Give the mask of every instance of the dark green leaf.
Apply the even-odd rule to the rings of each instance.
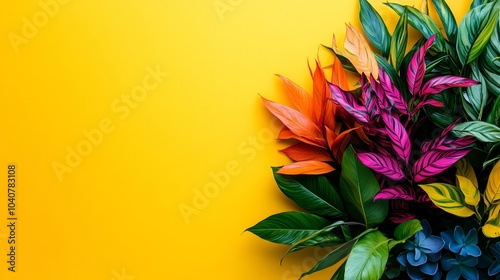
[[[375,48],[377,48],[384,56],[388,58],[391,39],[391,37],[383,20],[379,14],[371,5],[367,0],[359,0],[360,4],[360,12],[359,14],[361,23],[365,34]]]
[[[384,221],[388,210],[388,203],[384,200],[380,200],[374,201],[373,199],[380,189],[379,184],[371,170],[362,164],[357,157],[352,146],[349,146],[344,153],[341,165],[342,167],[340,182],[340,186],[341,194],[346,204],[347,212],[357,221],[364,224],[368,228],[374,227]]]
[[[472,64],[472,74],[471,78],[475,80],[480,82],[482,84],[472,86],[467,88],[463,93],[463,102],[462,102],[464,109],[469,116],[473,120],[481,120],[483,116],[484,109],[488,102],[488,92],[485,80],[483,76],[478,69],[476,64]]]
[[[481,5],[468,12],[462,20],[458,28],[457,41],[456,47],[458,56],[462,64],[465,65],[470,63],[478,58],[486,47],[497,23],[498,15],[497,5],[492,3],[489,4]]]
[[[398,21],[396,26],[391,39],[390,50],[390,60],[393,67],[398,71],[400,67],[405,55],[408,37],[408,20],[407,10],[405,10]]]
[[[494,125],[500,126],[500,96],[498,96],[490,112],[487,117],[486,121]]]
[[[328,254],[322,259],[312,268],[308,271],[302,274],[299,280],[306,276],[329,267],[343,260],[350,253],[352,248],[357,241],[362,237],[371,232],[375,229],[367,229],[353,239],[347,242],[336,248]]]
[[[340,54],[336,54],[333,48],[329,47],[325,45],[321,45],[325,48],[330,51],[341,61],[343,68],[349,71],[357,73],[357,71],[356,69],[348,59]]]
[[[461,137],[469,135],[474,136],[478,140],[482,142],[486,142],[493,143],[500,142],[500,128],[497,126],[486,122],[478,121],[469,121],[471,122],[466,122],[458,124],[453,128],[452,133],[457,137]]]
[[[323,176],[294,176],[279,174],[276,172],[281,168],[277,167],[273,167],[273,173],[278,186],[285,195],[291,199],[301,207],[308,211],[318,215],[335,218],[336,217],[346,217],[346,215],[342,201],[340,196],[328,180]]]
[[[389,239],[383,235],[379,230],[367,234],[359,239],[359,241],[354,245],[348,258],[346,264],[344,278],[350,280],[380,279],[384,272],[389,255],[389,248],[388,243]]]
[[[447,36],[450,43],[454,45],[456,41],[457,31],[458,29],[456,21],[454,16],[451,10],[447,4],[446,1],[442,0],[432,0],[433,3],[440,18]]]
[[[500,96],[500,60],[496,58],[500,57],[500,20],[497,20],[495,29],[490,38],[489,42],[486,46],[483,52],[478,59],[478,67],[481,72],[486,80],[486,84],[490,93],[492,93],[496,96]],[[498,0],[496,4],[499,4]]]
[[[345,262],[337,269],[336,270],[330,280],[344,280],[345,268]]]
[[[300,212],[285,212],[283,213],[275,214],[258,223],[252,227],[246,230],[249,231],[263,239],[267,240],[274,243],[291,245],[303,239],[321,229],[331,224],[331,222],[318,216],[312,214]]]

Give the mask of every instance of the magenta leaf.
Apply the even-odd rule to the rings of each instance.
[[[368,112],[371,118],[372,118],[379,113],[377,98],[375,93],[370,86],[370,84],[366,81],[366,77],[363,76],[363,77],[360,81],[361,84],[362,94],[366,109]]]
[[[374,200],[384,199],[385,200],[396,199],[400,199],[404,200],[411,201],[415,200],[415,195],[414,190],[413,192],[411,188],[405,188],[401,186],[397,185],[397,186],[388,187],[381,190],[374,198]]]
[[[379,77],[380,85],[385,93],[386,97],[393,106],[402,114],[408,115],[408,106],[399,90],[395,86],[390,79],[386,72],[381,68],[379,73]]]
[[[420,182],[428,178],[438,174],[442,172],[450,167],[466,155],[467,155],[472,148],[466,148],[468,149],[456,150],[438,150],[434,149],[430,150],[425,153],[414,163],[413,170],[414,182]]]
[[[389,220],[394,223],[399,224],[410,220],[415,218],[416,216],[416,215],[411,213],[400,211],[392,211],[390,215]]]
[[[407,132],[404,127],[400,122],[401,121],[386,113],[382,115],[383,120],[386,125],[386,132],[388,136],[391,141],[391,145],[401,159],[408,163],[411,151],[411,143]]]
[[[357,153],[358,158],[364,165],[378,173],[384,175],[393,180],[401,180],[405,178],[404,172],[399,164],[395,159],[388,156],[380,155],[375,153],[371,153],[367,152],[368,153]]]
[[[435,39],[436,35],[433,35],[425,42],[423,46],[418,49],[413,56],[408,66],[407,73],[407,78],[409,90],[412,95],[419,94],[420,90],[422,84],[426,69],[425,59],[425,55],[427,51],[433,43]]]
[[[445,75],[446,76],[441,76],[433,78],[426,82],[422,89],[422,95],[436,94],[441,92],[447,89],[457,87],[467,87],[479,84],[477,81],[457,76]]]
[[[331,90],[332,96],[333,101],[338,104],[342,107],[350,114],[359,121],[365,123],[369,121],[369,116],[367,111],[364,106],[360,104],[356,98],[350,92],[346,92],[336,85],[329,83],[329,86]]]
[[[455,122],[446,128],[441,134],[441,135],[433,140],[423,143],[421,147],[421,153],[423,154],[431,150],[439,150],[443,151],[454,150],[459,150],[470,147],[475,141],[475,138],[471,136],[467,136],[459,138],[448,134],[455,125]]]

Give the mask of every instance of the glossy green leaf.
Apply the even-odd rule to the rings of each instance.
[[[333,250],[329,253],[314,266],[308,271],[302,274],[299,280],[306,276],[318,271],[322,270],[336,264],[341,261],[350,254],[353,247],[356,242],[362,237],[371,232],[375,229],[367,229],[353,239],[341,245]]]
[[[469,217],[475,214],[467,205],[465,201],[465,197],[458,188],[449,184],[443,183],[434,183],[432,184],[423,184],[419,185],[427,194],[433,203],[438,207],[447,212],[460,217]]]
[[[394,236],[395,240],[404,242],[405,241],[409,238],[413,237],[416,233],[423,229],[421,224],[419,220],[415,219],[413,219],[402,223],[397,226],[394,232]]]
[[[457,26],[456,20],[451,10],[445,0],[432,0],[433,3],[440,18],[447,36],[449,42],[453,44],[455,44],[456,40],[458,27]]]
[[[300,212],[285,212],[273,215],[267,218],[246,230],[251,232],[261,238],[275,243],[291,245],[303,239],[321,229],[331,224],[331,222],[321,217],[312,214]]]
[[[469,121],[471,122],[466,122],[458,124],[452,129],[452,133],[457,137],[463,137],[469,135],[474,136],[478,140],[482,142],[487,142],[494,143],[500,141],[500,128],[497,126],[486,122],[480,121]]]
[[[491,124],[499,126],[500,124],[500,97],[499,95],[496,99],[494,104],[490,112],[487,117],[486,121]]]
[[[374,196],[379,192],[380,188],[379,184],[372,171],[362,164],[357,157],[352,146],[349,146],[344,153],[341,165],[342,168],[340,180],[340,188],[341,194],[345,202],[348,213],[357,221],[364,224],[368,228],[374,227],[384,221],[388,211],[388,202],[384,200],[380,200],[374,201]]]
[[[487,45],[497,23],[498,16],[498,12],[494,12],[496,5],[492,3],[488,4],[482,5],[475,8],[465,15],[460,24],[458,30],[456,47],[458,56],[462,64],[465,65],[470,63],[478,58]]]
[[[317,215],[335,218],[338,217],[346,217],[343,203],[340,196],[325,176],[294,176],[278,174],[279,167],[273,167],[273,173],[278,186],[284,194],[304,209]]]
[[[481,120],[483,116],[485,108],[488,102],[488,91],[485,79],[477,67],[475,63],[472,66],[472,79],[480,82],[481,84],[476,85],[468,87],[467,89],[463,91],[463,102],[462,102],[464,109],[469,116],[473,120]]]
[[[337,269],[336,270],[332,276],[330,280],[344,280],[345,268],[346,262],[345,262]]]
[[[390,44],[390,61],[393,67],[398,71],[400,67],[405,55],[408,38],[408,20],[407,10],[405,10],[398,21],[393,33]]]
[[[389,239],[383,235],[379,230],[367,234],[359,239],[359,240],[353,247],[346,263],[344,279],[351,280],[379,279],[383,274],[389,254],[389,247],[388,243]]]
[[[384,57],[388,57],[390,47],[391,37],[383,20],[380,15],[371,5],[367,0],[359,0],[360,6],[360,11],[359,15],[361,24],[365,34],[375,48],[379,50],[384,56]]]
[[[479,69],[485,78],[486,82],[489,92],[496,96],[500,96],[500,61],[498,58],[500,55],[500,20],[497,20],[495,29],[491,36],[489,41],[481,55],[477,60]],[[497,1],[496,5],[500,5],[500,3]]]

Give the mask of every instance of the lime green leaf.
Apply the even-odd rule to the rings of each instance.
[[[346,217],[344,207],[340,196],[325,176],[296,176],[284,175],[277,173],[280,168],[278,167],[273,167],[273,173],[278,186],[284,194],[304,209],[315,214],[322,216],[335,218],[336,217]]]
[[[368,38],[374,47],[378,49],[384,56],[384,57],[388,57],[389,53],[389,49],[391,37],[383,20],[379,14],[371,5],[367,0],[359,0],[360,4],[360,20],[365,34]]]
[[[396,227],[396,228],[394,232],[394,238],[398,241],[406,241],[406,239],[410,238],[416,234],[418,232],[423,229],[419,220],[415,219],[413,219],[400,224]]]
[[[341,165],[342,169],[340,181],[340,188],[341,194],[346,204],[347,212],[357,221],[364,224],[368,228],[378,225],[384,221],[388,211],[388,202],[384,200],[373,201],[374,197],[380,190],[379,184],[372,171],[362,164],[357,157],[352,146],[349,146],[344,153]]]
[[[391,39],[390,46],[390,60],[392,65],[396,71],[399,70],[400,67],[405,55],[408,37],[408,20],[407,10],[405,9],[398,22],[394,30],[393,35]]]
[[[455,165],[456,169],[457,167],[456,175],[459,175],[465,177],[471,181],[475,186],[479,186],[478,182],[473,166],[464,158],[460,159]]]
[[[359,240],[353,247],[348,259],[347,260],[345,270],[345,279],[354,280],[376,279],[380,279],[384,271],[389,254],[388,238],[384,236],[379,230],[367,234],[359,239]]]
[[[267,240],[274,243],[291,245],[299,241],[321,229],[331,224],[328,220],[312,214],[300,212],[285,212],[276,214],[269,217],[258,223],[245,231],[249,231],[263,239]]]
[[[450,43],[455,44],[456,40],[457,32],[458,29],[456,21],[454,16],[446,1],[442,0],[432,0],[433,3],[440,18],[447,36]]]
[[[458,124],[452,129],[452,132],[456,137],[473,136],[478,140],[482,142],[493,143],[500,141],[500,128],[497,126],[486,122],[478,121],[469,121],[471,122],[466,122]]]
[[[458,56],[463,66],[464,65],[468,64],[477,59],[477,57],[481,54],[488,43],[495,27],[498,17],[498,10],[494,9],[494,3],[481,5],[468,12],[462,20],[458,28],[457,43],[456,47]]]
[[[485,198],[489,203],[494,204],[498,204],[500,201],[500,161],[498,161],[495,165],[491,171],[489,176],[488,181],[485,192]]]
[[[434,183],[432,184],[425,184],[419,185],[428,195],[432,202],[438,207],[447,212],[460,217],[469,217],[475,214],[471,209],[467,207],[464,196],[459,189],[454,186],[444,183]]]
[[[488,115],[486,120],[487,122],[497,126],[500,125],[500,96],[498,96],[493,106],[493,107]]]
[[[481,196],[477,185],[475,185],[472,181],[465,177],[458,175],[457,176],[458,184],[465,198],[465,203],[472,206],[477,206],[480,200]]]
[[[500,210],[500,204],[496,204],[489,212],[489,217],[482,229],[484,235],[489,238],[495,238],[500,237],[500,218],[499,214]]]
[[[351,251],[355,243],[362,237],[371,232],[375,229],[367,229],[353,239],[339,246],[329,253],[314,266],[308,271],[302,274],[299,280],[306,276],[329,267],[343,260]]]

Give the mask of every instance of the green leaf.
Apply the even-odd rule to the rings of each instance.
[[[440,18],[447,36],[450,43],[455,44],[456,40],[457,32],[458,29],[456,21],[454,16],[446,1],[442,0],[432,0],[433,3]]]
[[[388,57],[390,47],[391,37],[383,20],[380,15],[371,5],[367,0],[359,0],[360,4],[360,12],[359,14],[361,23],[365,34],[375,48],[376,48],[385,56],[383,57]]]
[[[410,95],[408,91],[408,87],[404,85],[398,73],[395,69],[388,61],[378,54],[375,53],[375,57],[380,68],[383,68],[385,72],[386,72],[390,79],[396,87],[402,94],[405,100],[406,101],[410,100]]]
[[[347,212],[357,221],[364,224],[368,228],[374,227],[384,221],[388,211],[388,202],[384,200],[380,200],[374,201],[373,199],[380,189],[379,184],[371,170],[362,164],[357,157],[352,146],[349,146],[344,153],[341,165],[342,168],[340,180],[340,186],[341,194],[346,204]]]
[[[457,137],[463,137],[469,135],[474,136],[478,140],[482,142],[494,143],[500,141],[500,128],[497,126],[486,122],[480,121],[469,121],[471,122],[466,122],[458,124],[452,129],[452,133]]]
[[[477,185],[476,185],[468,178],[463,176],[457,175],[456,175],[459,186],[461,191],[464,195],[465,199],[465,202],[469,205],[473,206],[477,206],[480,200],[481,196]]]
[[[447,212],[460,217],[471,217],[475,213],[469,208],[465,202],[464,196],[458,188],[449,184],[443,183],[434,183],[432,184],[423,184],[419,185],[427,194],[433,203],[438,207]]]
[[[279,167],[272,167],[273,173],[278,186],[285,195],[291,199],[301,207],[308,211],[318,215],[335,218],[338,217],[346,217],[343,203],[340,196],[325,176],[294,176],[278,174]]]
[[[361,238],[359,240],[353,247],[346,263],[344,279],[351,280],[380,279],[384,272],[389,254],[388,238],[384,236],[379,230],[367,234]]]
[[[498,96],[493,106],[493,107],[487,117],[486,121],[491,124],[499,126],[500,124],[500,96]]]
[[[415,234],[423,229],[419,220],[415,219],[413,219],[400,224],[396,227],[396,228],[394,232],[394,238],[398,241],[405,241],[409,238],[413,237]]]
[[[330,280],[344,280],[345,268],[346,263],[345,262],[337,269],[336,270]]]
[[[321,217],[312,214],[300,212],[285,212],[276,214],[269,217],[258,223],[245,231],[249,231],[263,239],[267,240],[274,243],[291,245],[299,241],[321,229],[331,224],[331,222]]]
[[[357,73],[357,71],[356,69],[348,59],[340,54],[335,53],[335,52],[332,48],[325,45],[321,45],[325,48],[335,54],[336,57],[341,61],[343,68],[349,71]]]
[[[400,67],[405,55],[408,37],[408,17],[407,10],[405,9],[396,26],[393,33],[390,44],[390,60],[393,67],[398,71]]]
[[[343,244],[335,249],[329,253],[314,266],[308,271],[302,274],[299,280],[306,276],[329,267],[343,260],[351,251],[355,243],[362,237],[371,232],[375,229],[367,229],[353,239]]]
[[[436,35],[436,39],[435,44],[440,51],[445,50],[444,39],[442,35],[438,26],[431,17],[421,12],[417,9],[413,7],[408,6],[404,6],[396,3],[384,3],[394,10],[400,17],[403,13],[406,8],[408,11],[408,20],[410,25],[417,30],[421,32],[423,36],[428,40],[432,35]]]
[[[492,93],[496,96],[500,96],[500,60],[496,58],[500,55],[500,20],[497,20],[495,29],[491,36],[489,41],[481,55],[478,59],[478,66],[486,81],[486,84],[490,93]],[[496,5],[500,5],[497,0]]]
[[[466,65],[477,59],[487,45],[497,23],[498,13],[497,4],[490,3],[490,4],[481,5],[468,12],[462,20],[458,28],[457,43],[456,47],[458,56],[462,64],[462,65]]]
[[[462,102],[464,109],[469,116],[473,120],[481,120],[483,116],[484,110],[488,102],[488,96],[489,98],[486,82],[483,76],[480,72],[475,62],[472,66],[472,74],[471,78],[475,80],[480,82],[482,84],[475,85],[467,88],[463,93],[463,102]]]

